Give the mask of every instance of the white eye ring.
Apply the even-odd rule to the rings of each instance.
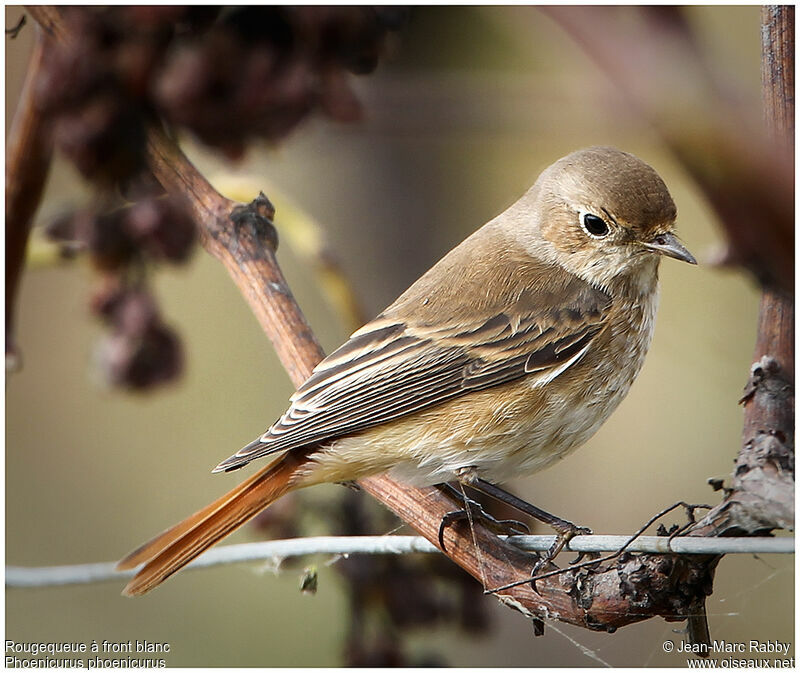
[[[598,239],[602,239],[609,235],[611,230],[607,221],[603,218],[591,212],[583,210],[579,212],[579,220],[583,229],[591,238]]]

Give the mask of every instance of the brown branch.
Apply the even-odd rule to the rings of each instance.
[[[766,125],[769,131],[778,141],[789,142],[793,147],[795,110],[794,101],[794,81],[795,7],[791,5],[761,6],[762,38],[762,59],[761,68],[762,90],[762,100]]]
[[[324,354],[285,282],[275,257],[276,236],[271,222],[272,208],[263,196],[248,206],[239,206],[217,193],[189,161],[165,130],[152,126],[148,133],[148,155],[151,171],[168,192],[179,194],[189,200],[199,227],[204,247],[223,263],[248,302],[296,386],[301,384]],[[611,567],[574,570],[538,581],[535,592],[528,582],[496,593],[501,601],[531,617],[555,619],[591,629],[613,631],[618,627],[660,615],[673,622],[685,619],[695,602],[709,591],[710,577],[707,565],[692,558],[667,555],[625,555]],[[536,558],[515,549],[476,523],[473,527],[459,525],[447,528],[444,538],[447,555],[490,589],[528,580]],[[443,517],[454,505],[435,488],[416,489],[382,476],[361,480],[359,485],[438,547],[439,526]],[[59,20],[59,8],[38,8],[31,15],[46,20],[50,34],[71,40]]]
[[[742,449],[737,458],[732,485],[725,500],[704,518],[698,527],[698,533],[715,535],[764,534],[776,528],[793,528],[794,512],[794,298],[778,290],[768,288],[762,293],[753,365],[742,401],[745,407]],[[793,147],[794,125],[794,6],[762,6],[762,87],[766,127],[776,140]]]
[[[767,284],[761,298],[753,366],[741,402],[745,405],[742,447],[737,457],[731,485],[726,490],[726,497],[701,520],[688,534],[706,536],[765,535],[776,529],[794,529],[794,311],[793,296]],[[768,6],[762,8],[762,94],[766,126],[772,138],[793,148],[794,116],[793,80],[794,66],[794,6]],[[690,620],[689,631],[692,640],[709,641],[707,624],[703,618]],[[705,614],[704,606],[699,603],[695,612]],[[708,563],[715,564],[721,557],[712,557]]]
[[[200,230],[202,243],[206,250],[223,263],[255,314],[262,328],[270,339],[296,388],[308,377],[316,364],[324,357],[324,353],[298,306],[274,257],[278,239],[271,221],[271,208],[266,200],[256,199],[258,210],[246,214],[240,206],[219,194],[188,160],[174,141],[162,129],[151,127],[148,134],[148,156],[152,172],[166,190],[186,197]]]
[[[742,401],[744,408],[743,444],[737,460],[731,487],[725,500],[701,522],[697,532],[710,535],[763,534],[777,528],[794,528],[794,298],[778,290],[766,288],[761,297],[754,361]],[[794,6],[762,6],[762,93],[766,126],[773,138],[787,147],[794,147]]]
[[[45,119],[36,103],[36,82],[41,71],[44,51],[46,47],[41,31],[37,29],[37,38],[27,71],[20,99],[17,106],[7,142],[6,175],[6,304],[5,312],[6,330],[6,359],[14,359],[16,352],[13,337],[13,325],[15,301],[25,260],[25,253],[34,215],[39,205],[51,162],[52,150]]]

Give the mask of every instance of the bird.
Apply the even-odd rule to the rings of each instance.
[[[287,492],[321,483],[350,482],[382,472],[419,486],[452,482],[494,484],[544,469],[586,442],[624,399],[641,368],[652,339],[658,301],[658,269],[662,256],[697,264],[675,233],[677,209],[667,187],[655,170],[634,155],[612,147],[595,146],[573,152],[549,165],[521,198],[450,251],[387,308],[321,361],[290,399],[290,407],[264,434],[219,464],[213,472],[232,471],[269,456],[278,456],[228,493],[127,555],[117,566],[120,571],[142,566],[122,592],[131,596],[145,594]]]

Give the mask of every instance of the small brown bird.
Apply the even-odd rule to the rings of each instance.
[[[664,182],[650,166],[628,153],[604,146],[574,152],[549,166],[521,199],[451,251],[385,310],[319,364],[293,397],[288,411],[258,439],[218,465],[215,471],[229,471],[276,452],[284,454],[222,497],[127,556],[117,567],[125,569],[146,563],[123,591],[128,595],[144,594],[288,491],[320,483],[349,481],[384,472],[417,484],[480,480],[499,482],[544,468],[587,441],[618,405],[639,372],[652,337],[657,303],[659,258],[664,255],[695,264],[695,260],[674,235],[676,208]]]

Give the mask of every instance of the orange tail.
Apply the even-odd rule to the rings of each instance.
[[[117,570],[131,569],[143,562],[147,562],[123,590],[124,595],[133,596],[146,593],[157,586],[208,548],[233,531],[288,491],[293,487],[291,479],[299,467],[307,461],[306,455],[290,452],[259,471],[232,490],[201,510],[156,537],[130,553],[117,564]]]

